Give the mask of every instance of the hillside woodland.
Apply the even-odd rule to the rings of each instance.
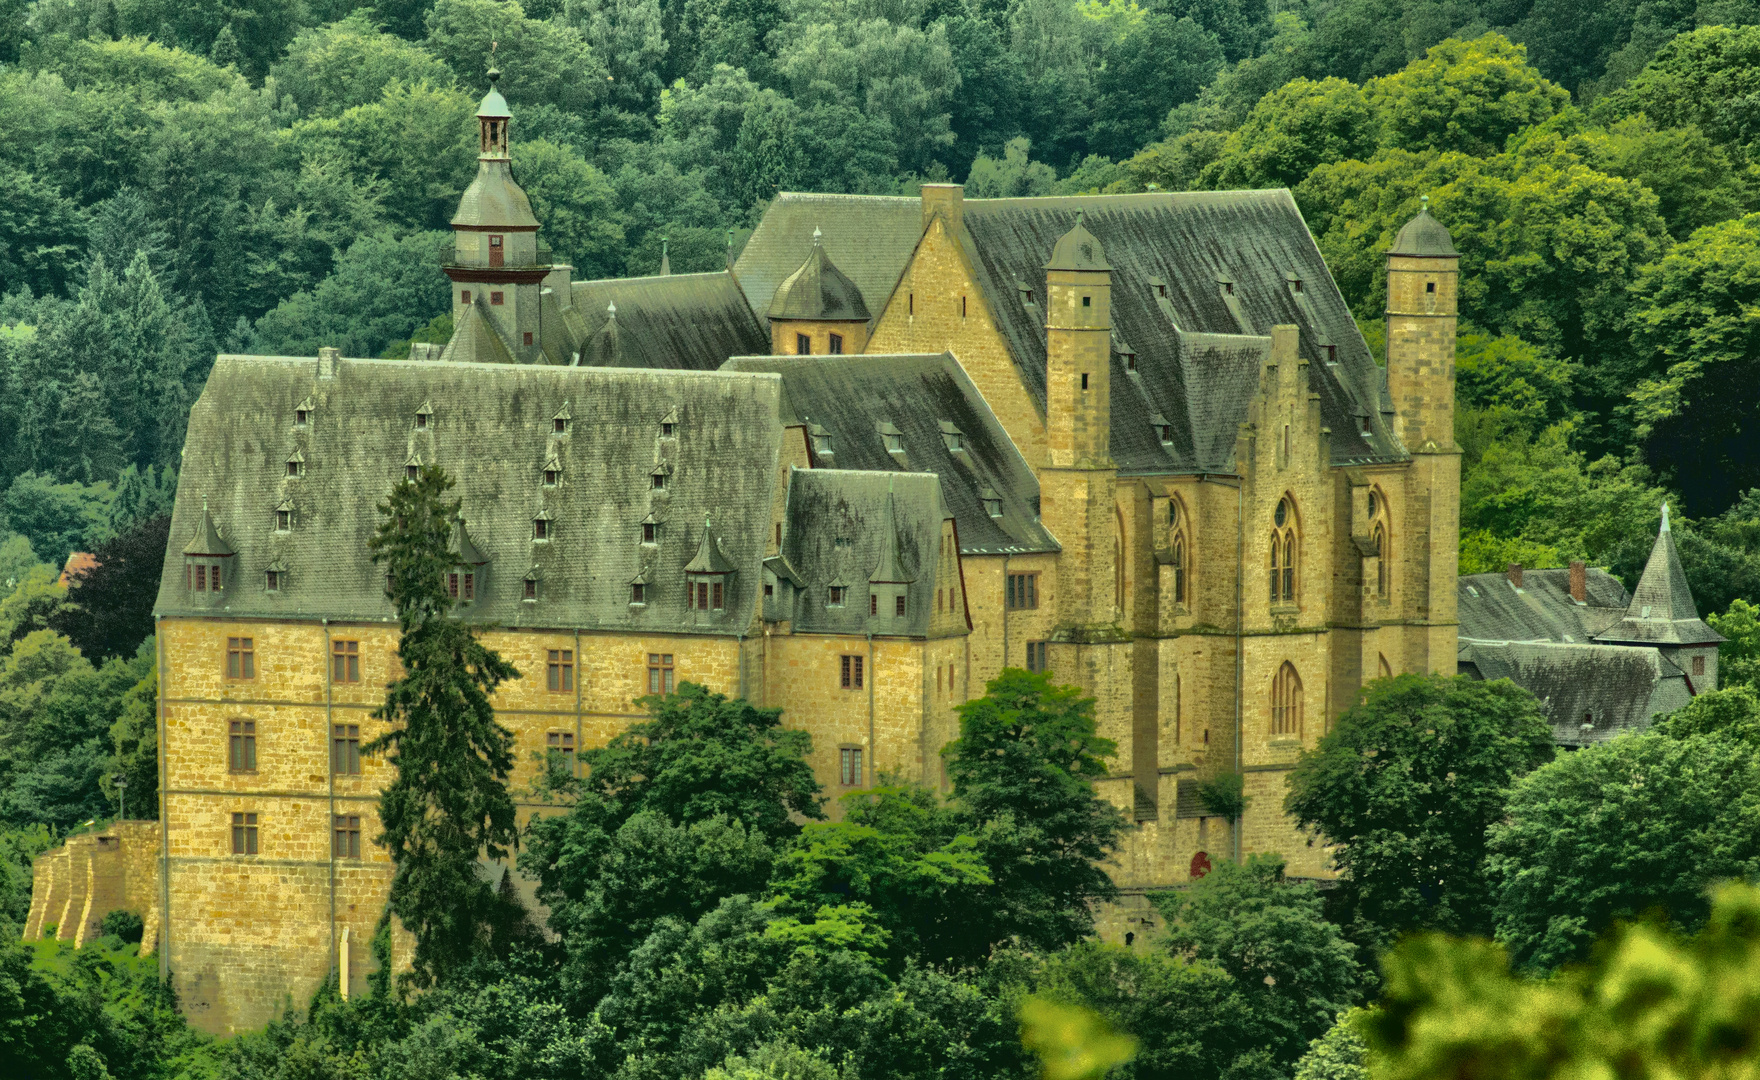
[[[1028,993],[1086,1004],[1140,1040],[1121,1076],[1193,1079],[1362,1076],[1365,1040],[1415,1069],[1454,1069],[1415,1025],[1425,1012],[1540,992],[1508,980],[1584,957],[1608,926],[1651,910],[1673,931],[1752,948],[1752,897],[1706,898],[1710,881],[1760,874],[1760,700],[1760,436],[1760,57],[1757,0],[842,0],[214,0],[0,0],[0,436],[0,921],[24,916],[31,855],[123,809],[113,777],[126,775],[129,817],[156,813],[152,604],[187,412],[217,351],[400,357],[451,332],[440,254],[477,145],[473,112],[492,62],[515,113],[514,166],[554,251],[584,278],[654,273],[664,243],[677,272],[721,268],[780,189],[912,195],[923,181],[963,181],[970,196],[1289,187],[1375,350],[1381,348],[1381,253],[1425,194],[1464,254],[1457,439],[1463,449],[1462,572],[1587,559],[1635,582],[1666,497],[1699,607],[1724,634],[1725,689],[1649,733],[1551,761],[1527,701],[1415,675],[1378,684],[1296,777],[1288,809],[1336,844],[1346,886],[1323,897],[1270,864],[1227,865],[1163,906],[1170,932],[1146,951],[1087,940],[1085,903],[1107,887],[1076,872],[1117,827],[1079,793],[1109,751],[1071,695],[1045,685],[993,687],[986,702],[1031,696],[1083,750],[1059,755],[973,703],[951,762],[970,766],[950,801],[904,787],[866,793],[832,826],[769,714],[722,700],[706,742],[762,743],[794,785],[759,807],[745,790],[668,803],[645,765],[620,792],[556,790],[571,812],[520,840],[520,864],[544,883],[557,940],[508,915],[408,1002],[387,982],[368,1000],[291,1002],[288,1021],[221,1047],[189,1033],[120,919],[107,941],[77,953],[54,944],[0,950],[0,1071],[43,1077],[712,1077],[716,1080],[1028,1075],[1014,1016]],[[1385,993],[1403,1024],[1333,1027],[1339,1012]],[[1385,951],[1412,929],[1497,937],[1498,947],[1440,944]],[[1455,998],[1423,999],[1425,963],[1472,983]],[[1069,857],[1059,891],[1033,889],[1046,843]],[[1057,837],[1037,835],[1045,791],[1061,792]],[[73,551],[95,553],[98,569],[57,580]],[[948,925],[948,911],[996,912],[980,925]],[[603,750],[605,769],[628,765],[633,743]]]

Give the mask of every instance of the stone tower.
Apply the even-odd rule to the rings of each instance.
[[[543,362],[543,331],[540,302],[541,286],[551,270],[549,252],[538,245],[538,224],[526,195],[511,175],[509,126],[512,119],[506,101],[493,86],[501,72],[490,69],[491,88],[479,105],[480,143],[477,175],[463,195],[451,224],[456,236],[453,260],[442,268],[452,281],[455,334],[474,319],[492,322],[514,359],[524,363]]]
[[[869,311],[858,286],[832,263],[824,248],[821,230],[815,227],[812,246],[804,263],[778,286],[766,314],[771,328],[773,354],[857,354],[866,348]]]
[[[1116,496],[1116,469],[1110,453],[1111,271],[1100,242],[1087,230],[1079,213],[1074,227],[1058,240],[1046,265],[1046,460],[1041,472],[1041,520],[1062,545],[1056,580],[1056,626],[1048,646],[1050,669],[1096,695],[1101,732],[1120,745],[1119,770],[1131,769],[1130,641],[1121,624],[1125,582],[1121,564],[1123,537]]]
[[[1454,370],[1458,304],[1459,258],[1448,230],[1430,214],[1427,195],[1419,214],[1404,226],[1387,254],[1386,367],[1395,436],[1412,457],[1410,535],[1407,539],[1406,582],[1414,607],[1410,658],[1433,672],[1453,673],[1456,662],[1460,452],[1454,440]]]

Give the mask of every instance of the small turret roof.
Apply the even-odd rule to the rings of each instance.
[[[481,551],[469,535],[464,518],[460,516],[456,522],[454,553],[459,565],[468,566],[481,566],[490,562],[490,557]]]
[[[1458,252],[1454,246],[1448,229],[1430,214],[1427,196],[1423,196],[1421,211],[1402,228],[1389,252],[1394,255],[1433,256],[1457,256]]]
[[[478,118],[510,118],[511,114],[505,99],[495,86],[501,75],[500,69],[490,68],[487,74],[491,85],[490,89],[480,103],[477,112]]]
[[[906,571],[900,563],[895,499],[890,487],[887,493],[880,531],[880,556],[878,564],[869,576],[869,584],[908,584],[915,581],[915,576]]]
[[[1710,644],[1725,640],[1700,619],[1669,526],[1666,502],[1663,507],[1661,527],[1648,562],[1623,619],[1595,638],[1598,643],[1617,643],[1675,645]]]
[[[1088,271],[1109,271],[1113,268],[1107,262],[1101,244],[1084,226],[1083,213],[1078,211],[1075,225],[1056,242],[1050,259],[1045,266],[1045,270]]]
[[[702,537],[697,551],[685,568],[685,573],[711,574],[726,574],[736,570],[735,564],[725,556],[714,531],[711,519],[705,516]]]
[[[766,315],[772,319],[832,320],[865,321],[871,318],[860,289],[831,262],[824,249],[821,233],[816,227],[811,250],[804,263],[778,286]]]
[[[526,194],[514,180],[507,162],[502,159],[479,159],[479,172],[461,198],[457,211],[451,221],[452,226],[471,226],[483,228],[536,229],[539,225]]]
[[[235,553],[234,548],[220,534],[204,499],[202,525],[183,550],[185,555],[230,556]]]

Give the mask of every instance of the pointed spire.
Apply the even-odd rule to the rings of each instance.
[[[662,257],[659,272],[661,276],[669,276],[671,272],[669,258],[669,252],[668,239],[664,234],[661,238],[662,246]]]
[[[481,566],[490,561],[489,556],[481,551],[469,535],[466,526],[466,521],[461,514],[456,519],[454,554],[458,564],[464,566]]]
[[[1664,502],[1662,521],[1653,549],[1624,618],[1594,639],[1597,643],[1621,643],[1667,645],[1705,644],[1722,641],[1721,637],[1700,619],[1671,531]]]

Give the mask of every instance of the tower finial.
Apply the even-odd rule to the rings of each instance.
[[[1662,503],[1661,514],[1661,532],[1670,532],[1668,501],[1665,498]]]
[[[610,318],[615,318],[616,310],[615,302],[613,301],[609,303],[608,302],[607,313]]]
[[[1420,195],[1421,203],[1421,212],[1428,213],[1429,211],[1430,196],[1427,194]]]
[[[817,226],[815,226],[813,237],[814,246],[822,246],[822,230]]]

